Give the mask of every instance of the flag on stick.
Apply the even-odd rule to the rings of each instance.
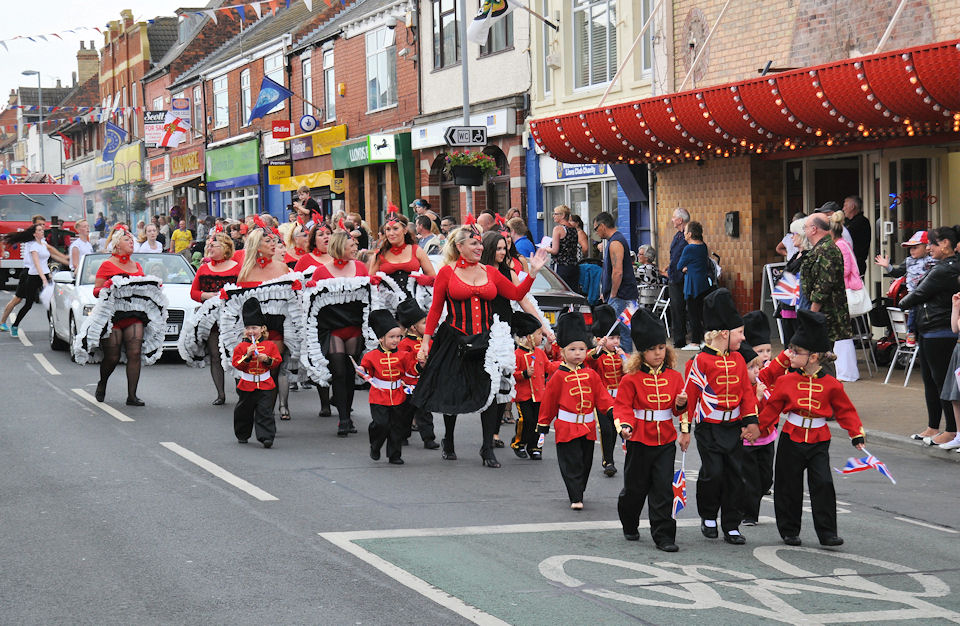
[[[619,315],[617,319],[606,334],[604,338],[609,337],[616,330],[618,325],[622,323],[629,328],[631,324],[632,318],[637,309],[637,305],[631,303],[627,305],[623,312]]]
[[[291,97],[294,93],[268,77],[264,76],[261,85],[259,93],[255,104],[251,109],[249,118],[247,124],[251,123],[253,119],[261,118],[281,102]]]
[[[896,482],[887,468],[885,464],[876,457],[865,450],[868,456],[861,458],[856,458],[850,457],[842,469],[834,468],[837,473],[844,474],[851,474],[864,471],[871,469],[875,469],[890,480],[894,485]]]
[[[169,147],[174,148],[187,139],[186,135],[190,127],[189,123],[186,122],[168,110],[165,115],[163,130],[164,133],[158,145],[161,147]]]
[[[674,474],[673,481],[673,492],[672,515],[673,519],[676,519],[679,512],[685,508],[687,500],[686,491],[685,466],[685,452],[683,451],[681,459],[681,468]]]
[[[800,289],[799,280],[795,274],[785,271],[780,279],[776,283],[771,294],[772,298],[791,306],[796,306],[799,301]]]

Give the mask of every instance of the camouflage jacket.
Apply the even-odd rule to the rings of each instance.
[[[852,338],[852,332],[844,281],[844,267],[842,254],[829,234],[818,241],[804,258],[800,270],[800,278],[801,288],[806,299],[812,303],[820,303],[822,313],[826,316],[828,337],[832,341]]]

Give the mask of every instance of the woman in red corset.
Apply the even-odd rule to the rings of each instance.
[[[362,330],[364,303],[359,301],[324,306],[317,317],[318,340],[329,363],[333,401],[339,413],[338,436],[344,437],[357,431],[350,417],[354,393],[354,368],[349,358],[358,356],[363,346]],[[368,277],[366,265],[356,259],[359,244],[347,231],[338,231],[329,237],[328,252],[331,258],[329,262],[318,265],[313,275],[313,281]]]
[[[434,277],[436,272],[425,251],[417,246],[414,239],[407,226],[408,222],[407,218],[395,212],[391,212],[384,226],[384,238],[370,266],[370,276],[382,272],[395,281],[404,292],[408,292],[408,280],[411,274],[417,272],[422,273],[425,278],[417,279],[421,284],[430,285],[434,281],[425,277]]]
[[[288,231],[284,238],[284,243],[286,247],[286,253],[284,259],[285,264],[292,269],[295,269],[301,258],[307,255],[307,245],[310,233],[298,224],[294,224]]]
[[[479,230],[471,224],[451,232],[444,249],[444,265],[436,276],[433,298],[418,359],[426,363],[414,395],[414,405],[427,411],[444,413],[445,434],[443,441],[443,459],[456,459],[453,436],[457,414],[481,411],[483,442],[480,452],[485,466],[495,468],[501,467],[493,452],[493,437],[497,420],[497,406],[493,401],[500,382],[499,369],[494,378],[485,367],[493,320],[493,301],[498,295],[514,300],[522,298],[529,291],[535,276],[546,262],[546,253],[542,250],[531,260],[530,274],[516,286],[495,268],[480,264],[483,246]],[[512,341],[507,330],[506,351],[512,358]],[[438,323],[445,306],[448,315],[443,323]]]
[[[101,340],[100,345],[103,351],[103,358],[100,364],[100,379],[97,385],[95,396],[98,402],[104,402],[107,382],[120,360],[121,346],[126,353],[127,397],[126,404],[132,406],[143,406],[144,402],[138,398],[136,393],[141,369],[141,351],[144,333],[144,317],[134,312],[119,312],[114,315],[112,328],[109,335]],[[142,267],[130,258],[134,248],[134,239],[124,225],[115,228],[109,239],[106,249],[111,252],[111,256],[101,264],[96,274],[93,293],[94,297],[99,297],[101,290],[112,286],[112,278],[118,276],[145,276]]]
[[[300,257],[293,269],[298,272],[304,272],[312,267],[317,267],[332,262],[332,258],[327,251],[332,231],[327,223],[319,219],[315,219],[307,237],[306,254]],[[330,392],[328,387],[317,385],[321,406],[319,417],[331,417]]]
[[[234,248],[232,239],[221,230],[214,234],[208,242],[206,248],[208,261],[199,267],[192,284],[190,293],[193,300],[202,303],[213,298],[219,299],[221,290],[225,285],[237,283],[241,265],[233,260]],[[213,324],[205,343],[209,354],[211,374],[217,395],[212,404],[217,406],[225,404],[224,371],[220,357],[219,342],[220,333],[218,324]]]

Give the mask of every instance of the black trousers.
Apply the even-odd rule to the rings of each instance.
[[[683,292],[683,283],[678,284],[669,283],[671,332],[674,347],[681,348],[686,345],[686,336],[687,320],[686,303]]]
[[[416,422],[421,439],[425,443],[436,440],[433,417],[432,413],[419,408],[415,408],[413,415]]]
[[[272,441],[276,434],[276,424],[273,414],[273,406],[276,390],[264,390],[244,391],[237,389],[239,399],[234,411],[234,428],[237,439],[245,441],[249,439],[254,428],[257,440],[261,442]]]
[[[640,516],[645,500],[648,504],[648,515],[652,537],[656,545],[674,543],[676,536],[676,521],[672,518],[673,484],[673,472],[676,444],[673,442],[659,446],[648,446],[638,442],[628,441],[624,465],[624,486],[618,498],[618,511],[624,533],[637,533]]]
[[[370,404],[371,420],[368,430],[371,449],[379,452],[386,441],[386,454],[389,459],[394,460],[401,458],[402,444],[403,440],[410,431],[411,419],[413,415],[409,401],[405,401],[402,405],[391,406],[376,404]]]
[[[919,348],[918,359],[921,364],[922,377],[924,385],[924,393],[928,416],[928,427],[939,430],[942,415],[945,421],[944,432],[956,432],[956,421],[951,401],[940,400],[943,385],[947,375],[947,371],[956,342],[954,338],[928,338],[921,335],[919,339]],[[948,372],[952,376],[954,372]]]
[[[836,495],[829,463],[829,440],[815,443],[797,443],[792,441],[786,433],[781,433],[777,445],[775,472],[774,505],[778,530],[783,538],[800,534],[803,496],[803,473],[807,471],[807,481],[815,530],[820,541],[837,535]]]
[[[561,475],[564,481],[568,494],[571,503],[582,502],[593,460],[595,442],[584,436],[568,441],[556,444],[556,452]]]
[[[537,445],[539,438],[536,430],[539,414],[540,403],[530,400],[516,401],[517,414],[515,436],[511,446],[516,449],[524,449],[529,453],[540,449]]]
[[[744,519],[758,520],[761,503],[763,497],[773,484],[773,477],[775,445],[772,441],[768,444],[760,446],[743,446],[744,488],[744,496],[741,507]]]
[[[690,340],[692,343],[699,344],[703,341],[704,330],[703,325],[703,300],[709,292],[705,291],[697,296],[686,300],[687,310],[690,329]]]
[[[614,464],[614,459],[613,455],[617,436],[612,411],[605,413],[597,411],[597,418],[601,448],[602,462],[603,467]]]
[[[723,531],[728,532],[737,529],[742,519],[740,504],[743,498],[744,481],[743,476],[743,448],[740,434],[742,425],[739,420],[731,423],[717,424],[702,422],[697,425],[694,433],[697,443],[697,448],[701,458],[701,466],[697,481],[697,503],[699,516],[705,520],[715,520],[720,512],[720,524]]]

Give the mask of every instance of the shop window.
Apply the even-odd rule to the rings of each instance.
[[[308,102],[313,102],[312,79],[312,63],[309,57],[303,60],[301,65],[302,69],[302,87],[303,97],[303,115],[313,115],[314,111],[313,107]]]
[[[286,84],[284,78],[284,57],[282,52],[278,52],[264,58],[264,75],[285,88]],[[283,110],[284,106],[285,100],[281,100],[277,105],[267,113],[271,113]]]
[[[241,126],[249,125],[251,108],[251,89],[250,70],[248,69],[241,72],[240,76],[241,94]]]
[[[487,40],[485,44],[480,47],[480,54],[481,57],[498,53],[513,48],[513,13],[498,21],[490,28]]]
[[[164,105],[162,96],[153,99],[153,110],[156,111],[164,110]]]
[[[607,83],[612,79],[617,63],[616,4],[615,0],[573,0],[574,61],[575,87],[580,88]]]
[[[366,33],[366,46],[368,111],[374,111],[396,105],[397,101],[396,66],[396,49],[394,37],[395,30],[384,27]]]
[[[652,23],[644,34],[639,52],[639,56],[642,73],[646,74],[652,71],[653,67],[653,58],[652,37],[651,33],[655,30]],[[654,4],[654,0],[641,0],[641,20],[636,28],[641,28],[644,23],[648,20],[652,13]],[[616,57],[612,60],[616,63]]]
[[[497,166],[497,171],[487,179],[486,188],[486,208],[500,214],[504,215],[510,207],[510,174],[509,167],[506,157],[500,148],[496,146],[488,146],[482,151],[495,159]]]
[[[551,42],[554,35],[551,28],[544,22],[542,25],[542,31],[543,45],[542,49],[543,69],[543,91],[544,95],[549,94],[552,89],[552,75],[553,69],[547,64],[547,57],[551,51]],[[550,15],[549,10],[549,0],[542,0],[542,15]]]
[[[434,69],[440,69],[457,64],[460,60],[460,46],[457,10],[457,0],[433,0],[432,4],[433,12],[433,35]]]
[[[324,120],[329,122],[336,120],[336,91],[334,67],[334,52],[332,49],[323,51],[324,102],[325,113]]]
[[[193,122],[194,138],[201,136],[201,125],[205,126],[204,121],[202,103],[203,97],[202,86],[194,87],[193,94]]]
[[[242,221],[246,215],[258,213],[258,187],[246,187],[221,192],[220,199],[221,215],[227,218]]]
[[[227,127],[229,124],[229,105],[227,85],[227,77],[223,76],[213,80],[214,108],[214,129]]]

